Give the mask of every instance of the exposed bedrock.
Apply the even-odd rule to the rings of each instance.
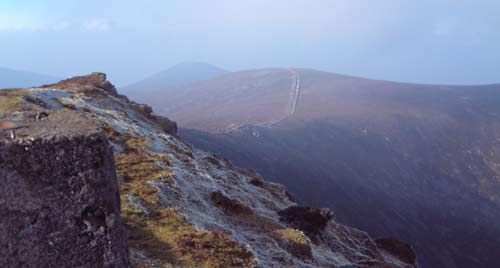
[[[66,112],[51,114],[42,120],[38,120],[25,115],[17,115],[14,122],[19,126],[25,126],[15,130],[15,138],[8,134],[0,132],[0,227],[0,267],[34,267],[38,268],[67,267],[129,267],[128,252],[120,216],[120,202],[112,150],[106,139],[96,128],[96,123],[81,113]]]

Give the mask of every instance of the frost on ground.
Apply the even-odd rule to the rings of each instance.
[[[376,243],[365,233],[337,223],[332,219],[314,235],[307,234],[291,222],[286,222],[280,218],[279,212],[296,205],[290,198],[285,188],[281,185],[264,181],[258,174],[232,166],[230,162],[217,156],[194,148],[172,133],[165,132],[154,115],[142,106],[129,101],[112,90],[101,74],[93,74],[46,87],[29,89],[24,109],[39,110],[71,109],[91,114],[102,123],[102,127],[113,146],[121,186],[122,216],[126,226],[132,259],[136,267],[415,267],[413,263],[405,263],[393,252],[379,249]]]

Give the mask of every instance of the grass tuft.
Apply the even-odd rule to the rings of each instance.
[[[286,250],[296,257],[303,259],[312,259],[312,254],[309,240],[307,238],[303,233],[297,230],[289,228],[284,229],[274,230],[275,237],[282,248]]]

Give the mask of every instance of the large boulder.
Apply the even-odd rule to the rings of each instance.
[[[76,112],[65,111],[52,114],[42,121],[23,117],[23,122],[16,121],[16,125],[25,127],[15,129],[13,139],[11,131],[0,130],[0,267],[50,268],[55,267],[101,267],[105,268],[120,267],[129,267],[128,252],[120,215],[120,202],[112,150],[106,138],[97,130],[95,122]]]
[[[298,229],[302,231],[308,236],[312,238],[320,234],[324,230],[327,225],[333,218],[333,214],[331,210],[298,206],[292,206],[278,213],[281,220],[289,224],[294,228]]]

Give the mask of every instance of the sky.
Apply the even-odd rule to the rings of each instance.
[[[97,71],[106,72],[111,80],[119,86],[124,86],[178,63],[188,61],[208,62],[231,71],[269,67],[302,67],[378,79],[434,84],[477,84],[500,83],[500,0],[219,0],[144,0],[138,1],[116,0],[0,0],[0,67],[31,71],[61,77],[67,77]]]

